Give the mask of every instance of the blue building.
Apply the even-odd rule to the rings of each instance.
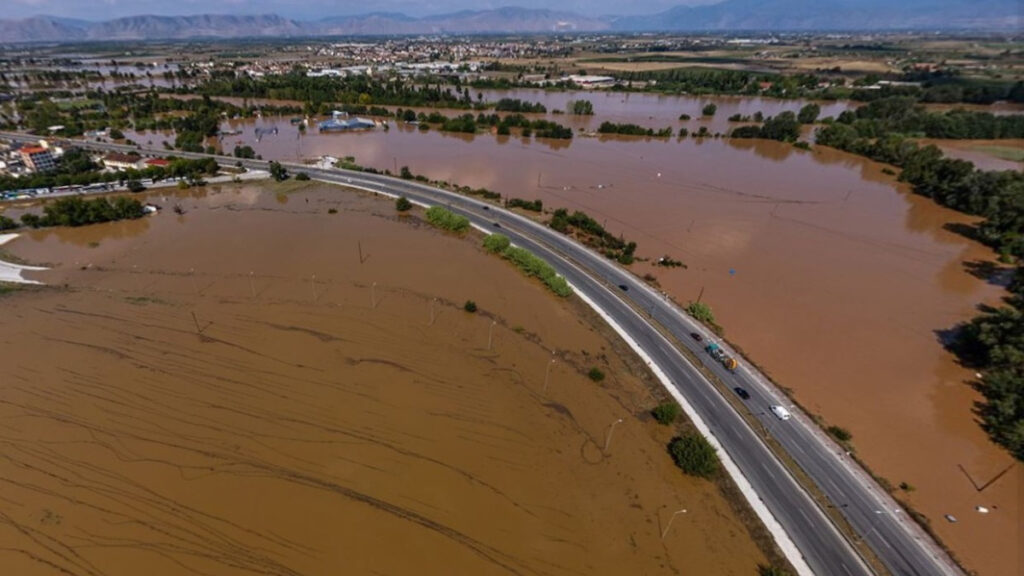
[[[350,118],[347,113],[343,112],[335,111],[330,119],[318,123],[318,129],[322,132],[345,131],[369,130],[376,128],[376,123],[372,120],[364,118],[354,117]]]

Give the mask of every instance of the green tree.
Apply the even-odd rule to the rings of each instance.
[[[400,212],[405,212],[410,210],[413,206],[411,202],[404,196],[400,196],[400,197],[396,199],[396,210]]]
[[[797,115],[797,120],[802,124],[811,124],[815,122],[820,114],[821,109],[819,105],[815,103],[810,103],[803,106],[799,111]]]
[[[477,304],[472,300],[467,300],[463,307],[466,312],[473,313],[477,312]]]
[[[581,99],[579,100],[573,100],[568,103],[567,108],[570,113],[578,115],[594,115],[593,104],[588,100]]]
[[[278,162],[272,160],[269,165],[269,171],[273,179],[278,182],[286,180],[288,177],[288,173],[286,168]]]
[[[588,373],[588,377],[595,382],[602,382],[605,378],[605,373],[595,366],[590,369]]]
[[[717,110],[717,105],[714,103],[709,103],[704,105],[702,109],[702,116],[709,117],[714,116]]]
[[[702,436],[696,433],[687,433],[672,439],[668,446],[668,450],[675,464],[687,474],[699,477],[710,478],[718,472],[719,464],[715,448]]]

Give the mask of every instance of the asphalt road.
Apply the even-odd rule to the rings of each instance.
[[[732,374],[703,351],[703,344],[691,339],[691,332],[701,333],[706,340],[712,336],[649,286],[612,262],[552,230],[493,205],[417,183],[367,173],[288,166],[316,178],[390,194],[399,194],[426,204],[443,204],[484,228],[507,235],[516,244],[544,258],[610,316],[663,371],[701,417],[777,521],[784,528],[815,575],[865,575],[873,572],[765,443],[761,435],[770,435],[817,485],[833,507],[838,509],[893,575],[962,575],[954,563],[860,467],[849,459],[807,416],[791,405],[766,378],[745,365],[741,357],[722,343],[731,356],[741,360],[741,368]],[[723,395],[652,324],[652,318],[689,350],[730,389],[741,385],[751,396],[743,402],[761,425],[761,430],[753,430]],[[794,418],[781,422],[767,409],[772,403],[788,406]],[[134,147],[82,142],[93,148],[123,151],[138,150]],[[242,161],[247,167],[266,169],[266,161]],[[23,135],[0,133],[0,137],[25,140]],[[152,149],[148,153],[164,155],[166,151]],[[206,155],[178,153],[179,156],[202,157]]]

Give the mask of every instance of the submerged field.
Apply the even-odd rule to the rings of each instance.
[[[461,574],[752,574],[766,558],[714,484],[685,477],[672,465],[664,447],[671,433],[646,416],[660,392],[647,374],[592,320],[578,301],[558,299],[499,259],[486,255],[471,243],[395,217],[391,203],[335,188],[310,186],[285,195],[247,186],[152,200],[185,208],[180,217],[167,210],[149,219],[83,228],[32,232],[7,246],[18,257],[55,266],[33,276],[59,288],[23,291],[0,298],[0,341],[6,362],[0,386],[0,565],[10,574],[402,574],[427,571]],[[600,384],[585,377],[593,365],[608,375]],[[661,533],[672,512],[685,508],[664,538]],[[476,315],[461,310],[466,298],[479,304]],[[609,444],[610,425],[622,417]]]

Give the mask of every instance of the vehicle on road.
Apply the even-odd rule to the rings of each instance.
[[[618,288],[623,291],[628,291],[629,289],[628,285],[624,284],[620,284],[619,283]]]
[[[706,352],[722,364],[729,371],[734,372],[738,366],[738,362],[733,358],[725,353],[724,351],[717,343],[711,342],[705,348]]]
[[[501,228],[501,226],[498,222],[494,222],[492,223],[493,227],[497,228]]]
[[[746,400],[750,398],[750,394],[745,388],[739,387],[735,387],[733,390],[741,399]]]
[[[691,332],[690,334],[691,338],[697,342],[702,342],[704,337],[700,334],[696,332]]]
[[[785,421],[790,419],[791,415],[789,411],[784,407],[780,405],[771,405],[770,408],[771,412],[779,419]]]

